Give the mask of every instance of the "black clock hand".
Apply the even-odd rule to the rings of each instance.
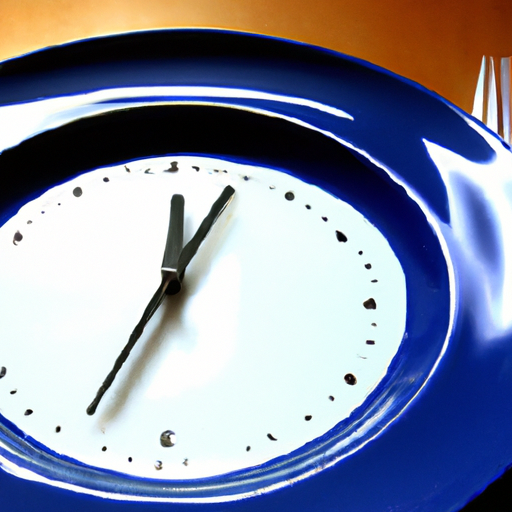
[[[170,280],[169,285],[164,292],[170,294],[177,294],[181,289],[181,285],[177,271],[179,258],[183,248],[184,201],[184,197],[180,195],[174,195],[171,201],[171,208],[168,233],[162,265],[162,272],[163,282],[165,274],[169,274]]]
[[[234,188],[230,186],[226,186],[220,196],[213,204],[208,214],[203,220],[197,231],[189,242],[184,247],[179,257],[177,268],[177,276],[180,281],[183,277],[184,271],[208,234],[211,228],[221,214],[230,202],[235,192]]]
[[[232,198],[235,192],[232,186],[227,186],[212,206],[209,213],[203,220],[195,234],[182,250],[183,237],[184,198],[180,195],[173,196],[171,203],[171,212],[167,239],[162,266],[162,282],[147,306],[141,318],[130,336],[128,342],[114,364],[113,368],[100,387],[95,398],[86,410],[89,415],[93,415],[103,396],[113,382],[118,372],[126,360],[136,342],[140,337],[145,326],[162,302],[166,294],[177,294],[181,289],[181,282],[186,268],[208,234],[211,228]]]
[[[145,326],[163,301],[167,290],[172,294],[180,292],[181,286],[176,273],[179,256],[182,250],[183,242],[184,200],[183,196],[179,195],[174,195],[171,200],[169,225],[166,244],[162,266],[162,282],[145,309],[141,318],[132,332],[127,343],[116,360],[112,369],[98,390],[96,396],[87,409],[87,414],[92,415],[94,414],[103,396],[113,382],[117,374],[128,357],[133,347],[142,334]]]

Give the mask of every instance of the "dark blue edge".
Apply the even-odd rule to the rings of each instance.
[[[194,128],[189,132],[195,146],[204,142],[197,130],[196,118],[222,128],[223,137],[238,148],[249,132],[256,135],[255,126],[270,139],[280,140],[279,146],[264,148],[263,155],[272,154],[271,158],[257,158],[263,144],[259,138],[254,148],[244,148],[251,156],[224,154],[229,148],[219,140],[214,142],[220,152],[214,155],[244,163],[263,165],[290,173],[307,182],[318,185],[352,204],[384,233],[402,263],[407,279],[409,311],[407,325],[407,337],[392,364],[386,377],[360,408],[324,436],[287,456],[271,461],[252,471],[242,471],[218,478],[171,483],[184,488],[204,487],[202,491],[193,490],[192,497],[252,492],[259,488],[297,477],[304,472],[304,466],[311,471],[315,465],[327,465],[355,448],[353,443],[327,460],[322,453],[364,425],[376,413],[382,414],[382,406],[388,409],[381,422],[355,442],[362,444],[379,432],[380,428],[401,410],[424,383],[443,346],[448,319],[449,293],[445,263],[436,237],[421,211],[402,188],[398,186],[384,173],[361,157],[343,149],[338,143],[283,120],[219,107],[152,107],[148,110],[134,109],[82,120],[45,133],[23,142],[19,147],[5,151],[0,157],[0,167],[31,169],[44,174],[45,151],[54,156],[59,146],[68,147],[68,158],[81,160],[83,155],[72,141],[91,140],[85,134],[92,127],[98,140],[104,138],[107,132],[114,133],[119,140],[119,127],[152,126],[151,148],[144,146],[138,151],[145,156],[153,156],[158,132],[165,133],[162,129],[169,115],[182,120],[178,125],[183,133],[186,121]],[[283,140],[295,142],[299,139],[304,143],[313,139],[313,154],[322,153],[321,174],[314,171],[319,162],[307,158],[309,149],[302,145],[302,151],[290,157]],[[435,344],[424,342],[425,335],[431,342],[432,331],[425,333],[424,319],[425,311],[433,309],[432,317],[446,319],[437,324],[439,328]],[[438,301],[429,300],[432,282],[427,287],[423,281],[426,269],[430,277],[436,275]],[[159,482],[152,482],[140,490],[144,495],[158,495]],[[104,479],[109,489],[114,472],[95,474],[95,480]],[[416,242],[412,251],[410,238],[404,243],[402,232],[410,232]],[[69,162],[56,162],[53,158],[52,167],[73,168]],[[405,385],[408,374],[415,375],[415,386]],[[208,156],[212,156],[211,135],[208,131],[202,136],[210,142]],[[423,369],[423,380],[417,378],[418,361]],[[168,131],[161,142],[165,146],[172,137]],[[30,187],[34,181],[25,177],[22,182]],[[105,153],[103,163],[111,163],[111,157]],[[116,481],[115,485],[120,493],[124,485]],[[105,133],[97,127],[106,121]],[[67,473],[69,459],[62,458]],[[131,150],[134,146],[131,139],[125,143]],[[116,131],[112,129],[111,117],[115,118]],[[48,450],[31,440],[43,452]],[[42,192],[28,191],[30,197]],[[226,133],[230,126],[235,127],[232,133]],[[103,150],[110,154],[107,143]],[[128,478],[126,484],[137,479]],[[242,478],[250,483],[241,484]],[[97,147],[93,154],[98,157]]]
[[[434,494],[432,498],[427,501],[422,501],[420,497],[416,498],[422,502],[424,507],[429,510],[442,510],[443,512],[449,510],[454,510],[463,505],[476,489],[481,489],[489,482],[495,478],[502,472],[504,468],[508,466],[511,459],[510,455],[507,455],[507,449],[503,449],[500,455],[495,454],[495,461],[491,466],[495,469],[490,469],[490,465],[480,467],[476,472],[481,473],[481,477],[475,477],[474,470],[471,474],[471,483],[461,483],[457,490],[447,488],[442,481],[437,480],[439,487],[436,494]],[[401,160],[397,162],[390,153],[397,150],[395,148],[403,147],[407,148],[409,158],[412,156],[408,145],[402,146],[404,141],[401,137],[395,138],[396,133],[389,133],[389,131],[381,132],[381,136],[389,138],[390,144],[390,148],[369,148],[368,153],[373,156],[378,154],[379,158],[388,168],[395,169],[400,169],[402,181],[410,184],[412,189],[416,192],[425,200],[425,204],[430,207],[447,223],[449,223],[449,216],[446,216],[446,209],[443,213],[443,204],[438,203],[436,208],[435,201],[431,202],[428,199],[434,196],[428,191],[429,187],[427,183],[431,180],[435,181],[438,180],[442,183],[442,181],[436,173],[431,171],[431,167],[426,168],[428,172],[424,173],[425,169],[420,169],[416,168],[415,172],[425,175],[428,179],[424,182],[418,184],[411,180],[407,179],[407,173],[404,174],[404,169],[406,166],[406,162]],[[488,145],[482,137],[466,137],[467,134],[474,131],[467,126],[463,130],[461,126],[456,124],[455,129],[449,129],[459,140],[463,142],[463,148],[447,144],[442,143],[443,137],[440,137],[441,141],[440,145],[448,148],[457,153],[461,154],[472,161],[486,162],[490,162],[493,154]],[[421,400],[414,402],[406,418],[402,418],[393,428],[389,433],[386,438],[392,438],[394,431],[399,431],[411,422],[410,418],[415,417],[415,414],[411,410],[416,412],[417,417],[419,410],[425,410],[433,405],[425,397],[429,395],[429,389],[436,390],[436,382],[443,380],[438,376],[446,376],[449,372],[450,367],[454,370],[454,362],[450,352],[455,352],[454,350],[450,350],[443,359],[445,364],[441,365],[433,379],[431,379],[431,383],[428,388],[422,393]],[[316,484],[316,489],[320,488],[326,491],[326,489],[321,482],[328,482],[333,480],[328,476],[333,474],[342,475],[349,487],[355,489],[357,488],[356,481],[350,479],[350,474],[345,471],[338,465],[336,471],[325,471],[313,479],[317,484],[320,483],[320,487]],[[307,496],[304,492],[311,489],[311,485],[305,482],[301,486],[293,491],[295,498],[293,502],[297,510],[304,508],[301,503],[308,504]],[[426,94],[437,101],[441,100],[441,102],[445,104],[445,108],[440,110],[446,114],[446,107],[454,111],[458,111],[458,115],[461,120],[468,119],[469,117],[448,102],[439,98],[436,94],[425,90]],[[271,505],[281,503],[282,506],[284,502],[277,497],[271,501],[266,500],[262,497],[256,502],[261,504],[261,499],[265,503],[269,510],[282,510],[279,508],[274,508],[278,505]],[[346,139],[358,147],[365,148],[365,142],[364,137],[359,139],[360,145],[354,143],[354,133],[346,132]],[[437,116],[438,111],[427,109],[433,119],[437,119],[437,123],[440,125],[446,120],[444,115]],[[473,362],[482,369],[491,367],[486,361],[490,359],[490,356],[479,360],[473,359]],[[383,443],[379,441],[363,451],[366,453],[374,454],[380,450],[374,447],[384,447]],[[408,510],[405,505],[407,492],[404,487],[399,496],[398,500],[404,510]],[[326,501],[327,498],[320,497],[316,506],[322,507],[324,503],[326,510],[333,506],[333,502]],[[384,489],[374,485],[371,495],[380,496],[381,501],[385,493]],[[492,409],[490,403],[486,414],[486,418],[492,418],[497,419],[498,411]],[[443,436],[448,438],[455,424],[445,422],[445,428]],[[343,502],[343,495],[337,494],[333,488],[327,492],[326,496],[335,496],[339,503]],[[396,95],[391,94],[390,100],[391,108],[385,111],[393,114],[393,108],[398,101]],[[428,156],[424,153],[419,152],[417,147],[412,153],[422,161],[428,160]],[[414,482],[410,481],[410,488],[420,492],[419,490],[422,486],[418,480]],[[421,429],[421,423],[416,424],[418,440],[416,443],[416,451],[419,451],[420,436],[419,432]],[[407,102],[407,107],[410,111],[408,115],[413,116],[416,109],[414,104]],[[477,340],[472,339],[469,333],[465,333],[466,337],[469,334],[469,338],[465,340],[471,349],[473,344],[477,342]],[[370,494],[359,494],[361,502],[368,502]],[[364,104],[360,107],[362,111],[372,111],[372,104],[368,105]],[[456,336],[451,340],[452,344],[460,345],[461,341],[460,336]],[[398,77],[398,79],[405,83],[409,85],[417,86],[418,85]],[[377,510],[378,508],[374,506],[360,509],[361,510]],[[348,462],[342,466],[352,468],[351,472],[355,467]],[[280,497],[290,497],[290,493],[285,493],[281,492]],[[447,402],[446,398],[439,394],[441,403]],[[459,467],[469,468],[468,477],[470,472],[471,463],[466,466],[463,464]],[[388,468],[387,476],[391,479],[392,468]],[[359,461],[366,460],[364,454],[357,457]],[[473,146],[476,139],[477,153],[472,148],[467,146]],[[356,80],[361,89],[365,87],[364,83]],[[388,119],[396,122],[397,117],[391,115]],[[245,501],[244,510],[249,510],[249,503]],[[373,77],[377,83],[379,83],[378,76],[374,75]],[[371,67],[378,69],[375,65],[366,65],[366,68]],[[341,65],[342,58],[338,55],[339,64]],[[225,507],[214,508],[217,510],[224,510]],[[460,374],[464,370],[457,370],[456,374]],[[443,133],[443,129],[439,126],[436,127]],[[421,104],[421,94],[417,98]],[[472,438],[466,433],[464,438]],[[485,445],[485,439],[482,438],[482,444]],[[480,122],[474,121],[479,125],[483,127]],[[475,484],[475,478],[478,478],[478,483]],[[311,506],[305,509],[306,510],[312,510]],[[397,126],[401,126],[401,122],[397,122]],[[386,72],[384,74],[393,75],[392,73]],[[421,115],[418,124],[421,125]],[[445,132],[450,123],[445,126]],[[506,411],[502,411],[501,418]],[[415,136],[418,132],[413,130]],[[507,148],[506,144],[502,143],[502,145]],[[451,391],[451,394],[454,395],[455,391]],[[378,480],[373,483],[378,485]],[[381,98],[387,96],[381,94]],[[406,127],[402,127],[402,130],[406,130]],[[428,139],[433,140],[429,135]],[[370,118],[366,118],[367,123]],[[443,440],[440,436],[438,440]],[[474,491],[470,491],[470,486]],[[484,127],[485,131],[490,132]],[[480,411],[483,408],[479,406]],[[393,483],[391,480],[387,483]],[[404,482],[409,479],[405,478]],[[122,509],[125,510],[124,504]],[[357,121],[361,121],[360,117]],[[318,491],[314,491],[317,495]],[[402,92],[405,90],[402,87]],[[390,127],[393,128],[393,123]],[[490,387],[485,388],[490,390]],[[501,439],[504,436],[498,437]],[[364,69],[364,62],[362,66]],[[491,135],[496,138],[494,134]],[[505,350],[503,354],[505,357]],[[438,447],[436,451],[440,450]],[[2,98],[1,92],[0,98]],[[370,132],[372,131],[370,126]],[[392,165],[393,161],[395,165]],[[447,478],[445,474],[444,478]],[[434,142],[436,142],[435,137]],[[508,462],[503,462],[505,460]],[[357,475],[357,470],[355,474]]]
[[[375,158],[394,170],[407,183],[424,194],[440,219],[449,222],[446,192],[436,168],[427,157],[417,161],[422,168],[410,170],[400,152],[388,152],[381,134],[390,130],[389,120],[397,125],[391,127],[397,146],[414,147],[416,152],[426,153],[418,134],[473,161],[488,161],[492,156],[492,151],[484,139],[467,125],[463,113],[423,87],[376,66],[338,53],[280,39],[226,31],[176,29],[131,33],[92,39],[51,48],[4,62],[0,71],[0,104],[20,103],[36,99],[92,91],[104,87],[123,87],[147,85],[204,85],[250,89],[307,98],[338,108],[358,117],[359,123],[365,125],[365,133],[350,125],[343,130],[346,141],[364,149]],[[444,121],[442,125],[437,121],[441,116]]]
[[[0,61],[0,70],[7,64],[26,59],[56,49],[67,47],[72,47],[77,44],[85,44],[107,39],[117,40],[121,37],[136,36],[142,32],[158,35],[173,32],[201,32],[207,34],[225,34],[239,36],[253,37],[259,39],[267,39],[271,41],[278,41],[290,45],[300,46],[334,56],[335,58],[353,62],[399,81],[406,83],[409,87],[413,87],[431,96],[455,110],[463,117],[467,117],[468,113],[458,106],[447,100],[434,90],[428,88],[414,80],[398,74],[373,62],[339,51],[319,46],[314,44],[273,35],[262,34],[239,30],[215,28],[195,28],[181,27],[171,28],[161,29],[152,29],[141,31],[128,31],[119,33],[96,36],[49,46],[41,48]],[[479,119],[471,118],[490,135],[501,141],[506,149],[511,149],[509,144],[498,136]]]

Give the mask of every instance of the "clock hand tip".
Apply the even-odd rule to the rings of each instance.
[[[86,411],[89,416],[90,416],[94,415],[101,399],[103,395],[104,391],[101,387],[96,396],[89,406],[87,407]]]
[[[184,204],[184,196],[181,194],[174,194],[171,199],[171,202],[181,203]]]

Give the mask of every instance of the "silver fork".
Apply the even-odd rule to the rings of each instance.
[[[498,58],[483,56],[475,94],[472,115],[480,120],[504,139],[508,144],[512,144],[512,113],[511,109],[512,103],[511,76],[512,57],[506,57]]]

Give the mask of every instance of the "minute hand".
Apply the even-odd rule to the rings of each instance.
[[[160,285],[148,304],[145,309],[139,321],[133,330],[127,343],[116,360],[113,367],[99,388],[95,397],[87,409],[87,415],[93,415],[105,393],[111,386],[117,374],[128,357],[135,344],[140,337],[146,324],[151,318],[162,302],[168,289],[179,291],[181,287],[177,278],[176,272],[177,262],[183,246],[183,234],[184,200],[183,196],[179,195],[174,195],[171,200],[170,213],[168,232],[162,267],[162,277]]]

